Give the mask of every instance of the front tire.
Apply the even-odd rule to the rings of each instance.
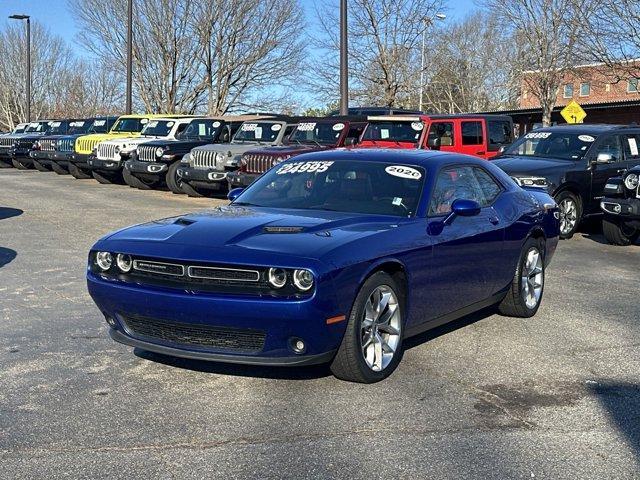
[[[133,175],[130,171],[125,168],[123,171],[123,177],[126,184],[133,188],[136,188],[142,190],[150,190],[159,185],[159,182],[153,181],[148,183],[144,181],[144,180]]]
[[[602,225],[603,233],[609,244],[620,246],[626,246],[630,245],[636,241],[640,235],[640,231],[632,227],[627,226],[624,222],[617,218],[605,215],[602,221]]]
[[[93,178],[90,170],[80,167],[73,163],[69,163],[68,169],[70,174],[77,179],[89,179]]]
[[[52,170],[37,160],[33,160],[33,164],[36,170],[40,171],[41,172],[49,172]]]
[[[385,272],[376,272],[364,282],[354,302],[343,339],[330,367],[333,374],[343,380],[361,383],[373,383],[384,379],[393,373],[402,358],[403,350],[402,345],[404,321],[403,291],[393,278]]]
[[[187,183],[188,182],[183,182],[182,184],[181,182],[181,187],[182,191],[188,195],[190,197],[198,198],[200,197],[204,197],[205,195],[206,194],[202,193],[194,187]]]
[[[69,175],[69,173],[68,169],[60,165],[56,162],[52,162],[51,165],[52,169],[56,174],[61,175]]]
[[[543,239],[529,238],[524,244],[509,291],[498,307],[500,313],[506,316],[528,318],[536,314],[541,302],[544,291],[545,271],[545,243]]]
[[[554,198],[559,207],[560,225],[560,238],[565,239],[570,239],[576,233],[582,217],[582,205],[580,199],[572,193],[568,191],[562,191]]]
[[[95,170],[91,172],[94,179],[98,181],[101,184],[121,184],[123,183],[120,172],[111,172],[107,173],[96,171]]]
[[[167,186],[172,193],[177,194],[183,194],[185,193],[182,188],[182,182],[178,176],[177,171],[180,165],[180,161],[176,161],[170,165],[167,171],[166,176],[166,182]]]
[[[24,170],[33,169],[33,165],[32,162],[25,162],[20,160],[14,159],[12,159],[12,163],[14,167],[20,170]]]

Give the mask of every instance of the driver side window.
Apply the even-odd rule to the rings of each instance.
[[[619,136],[615,135],[611,135],[613,136],[608,136],[602,139],[596,149],[595,153],[596,157],[601,154],[607,154],[612,156],[612,162],[618,162],[622,161],[622,153]]]
[[[435,216],[446,215],[451,212],[451,206],[456,199],[474,200],[482,207],[489,206],[496,198],[502,190],[492,177],[481,168],[468,166],[455,166],[444,168],[438,175],[429,207],[429,216]]]

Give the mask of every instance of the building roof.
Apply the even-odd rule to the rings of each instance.
[[[581,107],[586,111],[613,108],[623,108],[640,106],[640,97],[639,99],[618,101],[594,103],[581,103]],[[514,115],[527,114],[533,114],[540,113],[542,109],[538,107],[536,108],[529,108],[480,112],[476,113],[476,115],[491,114]],[[554,107],[553,112],[559,112],[567,105],[558,105]]]

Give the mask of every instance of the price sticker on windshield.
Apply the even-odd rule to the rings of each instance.
[[[316,123],[312,122],[306,122],[304,123],[300,123],[297,128],[298,131],[308,132],[314,130],[316,126]]]
[[[546,139],[550,137],[552,133],[553,132],[533,132],[528,134],[524,137],[527,139]]]
[[[286,164],[279,168],[276,173],[279,175],[287,174],[302,173],[321,173],[326,172],[329,168],[335,162],[331,161],[311,161],[309,162],[298,162]]]
[[[411,125],[412,129],[416,131],[422,131],[424,128],[424,124],[421,122],[412,122]]]
[[[257,129],[258,125],[257,123],[244,123],[241,128],[242,131],[254,131]]]
[[[153,121],[148,124],[148,125],[150,128],[154,128],[158,125],[158,121]]]
[[[405,179],[418,180],[422,178],[421,172],[413,168],[405,166],[389,166],[385,168],[386,173],[390,175]]]
[[[61,122],[57,121],[51,123],[51,127],[57,128],[58,127],[61,125]]]
[[[83,126],[85,122],[83,121],[75,121],[70,123],[70,126],[75,127],[81,127]]]
[[[104,126],[106,124],[106,120],[98,120],[94,121],[94,126]]]

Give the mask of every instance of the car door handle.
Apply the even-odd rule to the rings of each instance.
[[[483,155],[487,153],[484,151],[479,151],[475,153],[477,154],[475,155]]]
[[[491,224],[496,225],[499,223],[499,218],[496,216],[492,216],[488,218],[488,219]]]

